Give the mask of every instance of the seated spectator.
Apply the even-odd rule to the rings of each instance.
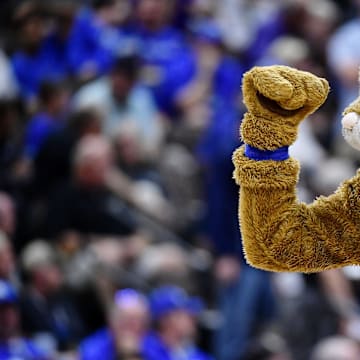
[[[97,0],[93,2],[92,9],[85,9],[79,13],[76,20],[69,39],[69,46],[68,48],[69,60],[72,71],[82,82],[105,74],[110,70],[114,58],[121,55],[126,55],[134,53],[136,41],[124,24],[130,14],[130,5],[128,0]]]
[[[154,290],[150,298],[150,305],[156,331],[146,337],[143,346],[143,352],[145,360],[170,360],[174,359],[201,360],[211,359],[196,347],[194,343],[196,335],[197,316],[202,306],[199,299],[191,298],[180,288],[170,286],[166,286]]]
[[[68,91],[64,84],[60,83],[48,83],[46,82],[41,85],[39,96],[41,103],[41,110],[30,119],[25,132],[25,156],[29,159],[33,160],[39,151],[46,139],[53,133],[61,129],[64,125],[64,116],[68,101]]]
[[[166,243],[155,244],[151,246],[148,246],[138,259],[136,266],[137,273],[141,278],[145,279],[147,283],[155,287],[161,286],[167,284],[175,284],[187,289],[191,288],[194,284],[189,262],[189,254],[180,246],[174,243]]]
[[[15,204],[13,200],[8,194],[4,193],[0,193],[0,229],[5,235],[10,237],[14,234],[16,225],[16,223]]]
[[[13,287],[8,283],[2,280],[0,282],[0,359],[3,360],[15,359],[38,360],[44,360],[48,358],[30,341],[21,336],[20,323],[20,317],[18,307],[18,297]]]
[[[13,100],[17,98],[19,90],[18,85],[11,63],[3,50],[0,50],[0,98],[3,100]]]
[[[63,289],[63,277],[60,269],[57,263],[56,255],[53,249],[45,241],[37,240],[26,247],[23,252],[22,257],[22,263],[25,274],[28,279],[28,286],[23,293],[21,299],[21,308],[24,330],[29,334],[40,337],[45,335],[53,338],[59,350],[67,350],[72,349],[79,339],[83,331],[83,325],[74,306],[72,297]]]
[[[127,289],[119,291],[115,294],[115,303],[109,314],[108,321],[108,328],[100,331],[86,339],[80,344],[79,353],[80,360],[96,360],[100,359],[113,360],[120,359],[124,360],[137,359],[145,359],[141,353],[142,342],[148,328],[148,308],[147,299],[141,294],[134,290]]]
[[[21,4],[15,14],[15,24],[19,32],[19,37],[21,41],[21,48],[12,56],[12,62],[15,74],[20,87],[21,96],[26,100],[29,105],[34,105],[41,84],[45,81],[57,81],[65,79],[68,75],[67,66],[66,53],[58,49],[59,45],[53,33],[49,32],[43,9],[35,2],[30,0]]]
[[[12,245],[5,233],[0,232],[0,279],[11,283],[16,286],[18,285],[19,281],[16,272],[15,256],[13,250]]]
[[[150,92],[139,84],[138,80],[139,66],[138,61],[136,57],[124,57],[117,60],[113,67],[109,76],[100,79],[83,87],[75,96],[75,108],[80,109],[86,107],[93,106],[99,110],[104,118],[103,128],[105,135],[112,135],[117,128],[125,121],[135,126],[139,132],[141,141],[144,146],[144,150],[152,152],[154,148],[157,149],[161,137],[162,127],[157,109]]]
[[[124,202],[109,191],[106,186],[107,177],[114,167],[113,163],[110,143],[104,138],[97,136],[89,136],[82,139],[77,146],[74,154],[73,173],[72,181],[55,189],[54,196],[50,201],[50,206],[48,222],[50,233],[55,236],[58,236],[72,230],[85,234],[108,235],[124,237],[135,234],[136,229],[135,222]]]
[[[349,102],[354,100],[358,94],[358,73],[360,62],[360,52],[357,43],[360,33],[360,23],[359,19],[360,13],[360,3],[357,1],[352,1],[355,9],[354,14],[355,17],[347,21],[334,32],[328,43],[328,63],[335,76],[336,76],[340,86],[339,99],[339,112],[342,111]],[[341,119],[340,112],[336,118]],[[340,127],[340,123],[337,123],[338,130]]]
[[[138,34],[140,42],[140,55],[144,63],[143,76],[143,80],[148,87],[152,90],[160,110],[170,116],[175,116],[177,112],[182,106],[182,94],[184,90],[195,77],[197,70],[196,60],[193,52],[179,31],[173,28],[169,25],[174,4],[174,0],[138,0],[136,10],[136,15],[138,23]]]
[[[321,360],[338,359],[355,360],[360,357],[360,349],[359,345],[355,340],[341,336],[333,336],[325,339],[319,342],[315,347],[311,356],[311,360]]]
[[[91,108],[82,110],[71,115],[69,120],[64,128],[54,132],[49,135],[40,148],[34,161],[34,168],[36,187],[37,192],[45,196],[57,185],[69,180],[71,175],[72,161],[72,157],[75,146],[80,139],[87,135],[99,135],[101,131],[101,117],[94,109]]]
[[[19,104],[13,101],[5,100],[0,100],[0,170],[0,189],[8,192],[12,194],[16,192],[21,185],[22,179],[24,175],[24,163],[22,153],[23,148],[22,139],[23,136],[20,125],[20,113]]]

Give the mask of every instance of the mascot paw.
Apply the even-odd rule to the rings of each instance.
[[[329,86],[326,80],[319,78],[312,74],[285,66],[271,66],[267,67],[255,67],[244,75],[243,84],[243,90],[244,102],[248,110],[243,122],[241,131],[243,139],[246,143],[263,150],[273,150],[282,146],[289,146],[295,141],[297,134],[297,128],[300,122],[308,115],[314,112],[317,108],[321,106],[326,99],[329,91]]]

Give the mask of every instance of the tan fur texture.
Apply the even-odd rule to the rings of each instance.
[[[239,214],[246,260],[253,266],[264,270],[275,271],[315,272],[360,263],[360,173],[340,186],[336,193],[328,197],[321,197],[309,206],[299,202],[296,195],[296,185],[298,180],[299,164],[294,158],[279,162],[273,161],[254,161],[244,156],[244,148],[240,147],[232,156],[235,167],[234,177],[240,188]],[[296,139],[298,125],[304,117],[316,110],[325,100],[329,89],[326,81],[308,73],[281,66],[255,68],[245,75],[243,85],[245,103],[249,111],[245,116],[242,128],[242,135],[245,142],[261,149],[273,149],[280,146],[289,145]],[[256,92],[261,92],[265,97],[276,101],[279,107],[286,110],[299,108],[301,109],[290,116],[272,104],[269,109],[264,98],[260,104]],[[351,111],[358,110],[357,106],[353,106]]]
[[[262,150],[273,150],[280,147],[292,144],[296,139],[298,126],[304,118],[315,111],[326,100],[329,90],[329,85],[325,79],[321,79],[307,72],[301,71],[285,66],[272,66],[268,67],[255,67],[244,75],[243,82],[243,90],[244,102],[248,110],[241,127],[241,136],[246,143]],[[262,103],[260,99],[265,99],[267,104]]]

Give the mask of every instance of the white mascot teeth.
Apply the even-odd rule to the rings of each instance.
[[[357,150],[360,150],[360,117],[357,113],[353,112],[352,112],[345,115],[342,120],[342,129],[343,135],[347,143],[351,146]]]

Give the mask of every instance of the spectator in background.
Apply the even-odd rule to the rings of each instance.
[[[170,22],[174,5],[174,0],[139,0],[136,7],[137,31],[140,42],[140,55],[144,64],[142,75],[143,81],[152,91],[160,110],[162,111],[173,119],[178,115],[178,110],[182,110],[182,95],[186,88],[196,76],[197,68],[196,59],[192,50],[181,33],[177,30],[170,26]]]
[[[23,138],[22,128],[20,125],[20,113],[19,104],[12,100],[0,100],[0,169],[0,189],[9,193],[14,194],[18,191],[21,184],[24,173],[26,174],[26,165],[25,167],[25,171],[23,171],[26,164],[23,160],[23,146],[22,142]]]
[[[14,234],[16,226],[16,221],[15,204],[13,200],[8,194],[4,193],[0,193],[0,228],[2,232],[11,238]]]
[[[55,252],[48,243],[42,240],[37,240],[28,245],[24,250],[22,256],[22,265],[29,282],[27,287],[23,293],[21,299],[21,311],[23,324],[25,332],[39,338],[39,342],[45,336],[52,338],[57,349],[62,350],[68,350],[74,348],[81,337],[84,330],[82,322],[74,306],[72,297],[63,289],[63,277],[60,269],[57,263]]]
[[[0,49],[0,98],[3,100],[13,100],[17,98],[19,94],[19,89],[18,85],[11,63],[4,52]]]
[[[87,8],[83,9],[78,15],[71,33],[68,50],[70,65],[73,73],[82,81],[87,81],[99,76],[107,73],[110,69],[115,58],[119,56],[132,54],[136,49],[136,41],[125,24],[130,14],[130,4],[128,0],[95,0],[91,9]]]
[[[46,197],[52,190],[56,186],[70,180],[71,174],[73,153],[77,143],[85,136],[90,135],[99,135],[101,132],[102,120],[100,115],[94,108],[88,108],[72,114],[65,126],[58,131],[53,132],[49,135],[40,148],[34,160],[34,176],[36,189],[37,193]]]
[[[143,352],[145,360],[173,360],[177,359],[196,360],[210,360],[211,358],[196,347],[195,340],[197,329],[197,317],[202,307],[200,300],[196,298],[191,298],[180,288],[172,286],[165,286],[154,290],[150,297],[150,302],[151,310],[156,330],[145,339],[143,347]]]
[[[102,358],[108,360],[114,360],[119,359],[123,360],[138,359],[145,359],[142,354],[142,345],[143,339],[148,330],[148,326],[149,316],[147,299],[140,293],[131,289],[127,289],[116,292],[113,307],[109,312],[108,321],[108,328],[100,331],[86,339],[80,344],[79,353],[80,360],[97,360]]]
[[[328,63],[336,77],[340,88],[339,97],[339,112],[336,119],[341,119],[340,112],[352,101],[358,96],[358,79],[360,60],[360,54],[359,47],[357,46],[360,33],[360,2],[357,0],[351,0],[355,8],[356,17],[348,21],[337,29],[331,38],[328,44]],[[340,122],[337,123],[337,128],[340,128]]]
[[[360,349],[359,345],[356,341],[349,338],[338,336],[333,336],[335,337],[326,338],[323,340],[315,347],[311,356],[311,360],[324,360],[335,359],[354,360],[359,359],[360,355]]]
[[[136,232],[136,225],[133,218],[124,202],[109,191],[106,185],[107,178],[113,167],[113,163],[111,145],[105,138],[98,136],[87,136],[81,140],[77,146],[74,154],[73,171],[73,175],[72,180],[54,190],[54,196],[50,202],[50,206],[48,222],[50,232],[53,236],[57,237],[71,230],[86,234],[107,235],[112,235],[118,237],[126,237],[132,235]]]
[[[153,154],[154,152],[158,151],[162,136],[162,126],[156,106],[150,92],[138,82],[139,64],[137,57],[130,56],[117,59],[109,76],[104,77],[83,87],[75,96],[75,108],[80,109],[85,108],[90,106],[94,107],[100,112],[104,119],[103,124],[103,133],[110,137],[125,121],[127,125],[136,127],[139,134],[141,143],[143,144],[145,153]]]
[[[14,18],[15,26],[18,28],[21,47],[12,57],[12,62],[15,74],[20,87],[20,94],[31,108],[35,103],[40,86],[44,81],[57,81],[66,79],[68,73],[66,55],[63,51],[58,49],[58,43],[54,39],[53,33],[49,33],[44,10],[37,2],[30,0],[19,5]]]
[[[24,150],[26,158],[33,160],[36,156],[47,138],[53,133],[60,130],[64,125],[65,116],[69,97],[69,93],[66,87],[63,83],[55,83],[45,82],[40,87],[39,93],[40,107],[40,111],[31,118],[27,126],[25,133],[25,139]]]
[[[19,281],[18,277],[16,273],[16,264],[15,255],[13,251],[12,245],[5,233],[0,232],[0,279],[8,282],[15,286],[19,286]]]
[[[26,339],[21,336],[20,321],[20,317],[18,307],[18,297],[13,287],[8,283],[2,280],[0,282],[0,360],[16,359],[15,358],[30,360],[43,360],[48,359],[32,342]]]

